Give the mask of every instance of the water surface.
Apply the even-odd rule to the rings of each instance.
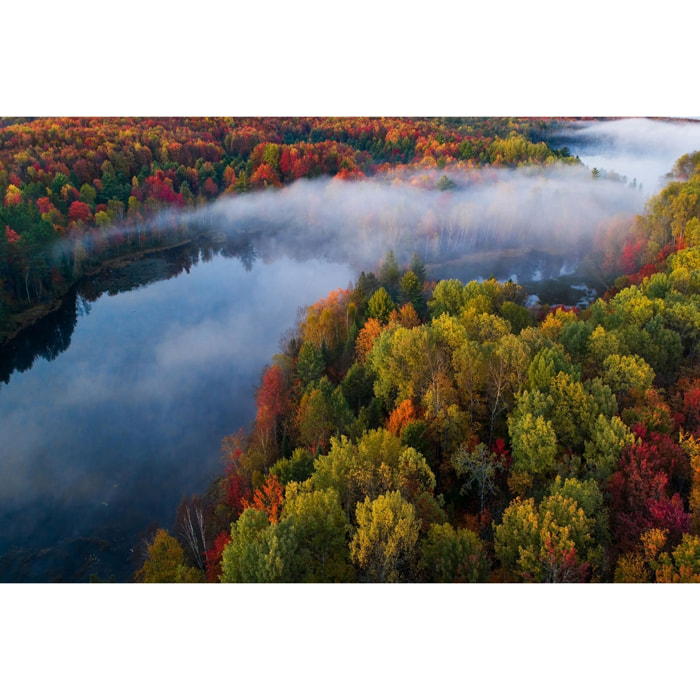
[[[203,491],[220,469],[220,443],[224,436],[249,425],[254,416],[254,390],[263,367],[278,349],[280,335],[294,323],[299,306],[312,303],[338,286],[346,287],[355,276],[346,265],[316,260],[297,262],[285,257],[247,267],[239,259],[215,255],[178,276],[88,302],[78,298],[79,315],[66,349],[51,361],[39,356],[29,371],[12,373],[8,385],[0,385],[0,581],[85,581],[92,574],[104,579],[131,580],[139,538],[153,525],[171,529],[178,504],[184,496]],[[167,265],[162,256],[152,256],[149,264]]]

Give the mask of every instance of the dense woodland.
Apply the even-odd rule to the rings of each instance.
[[[533,142],[547,133],[552,120],[530,119],[188,118],[147,119],[127,118],[68,118],[6,119],[0,119],[0,341],[22,324],[22,312],[51,304],[100,263],[138,251],[162,247],[191,239],[191,232],[178,225],[177,213],[223,196],[231,197],[271,187],[280,187],[297,179],[324,176],[349,179],[441,169],[473,170],[491,167],[542,164],[557,160],[572,161],[565,149],[551,149],[543,141]],[[452,182],[445,177],[423,186],[449,188]],[[161,214],[156,225],[152,215]]]
[[[526,308],[524,289],[515,283],[430,281],[418,255],[403,269],[390,252],[375,272],[363,274],[350,289],[338,289],[305,310],[260,379],[254,426],[223,440],[224,471],[205,495],[182,501],[173,535],[159,529],[135,578],[140,581],[315,582],[700,582],[700,202],[700,153],[682,156],[673,170],[674,181],[648,202],[645,213],[601,240],[614,245],[624,271],[606,295],[584,310],[576,307]],[[601,248],[602,265],[610,264],[611,251]]]
[[[594,240],[598,273],[609,291],[589,307],[525,307],[526,291],[516,283],[431,281],[419,254],[403,267],[389,251],[376,269],[304,310],[259,380],[255,424],[223,440],[224,471],[205,494],[182,501],[172,533],[159,529],[135,578],[140,581],[317,582],[700,581],[700,368],[697,351],[700,328],[700,155],[692,152],[675,163],[672,182],[648,202],[643,216],[604,222]],[[448,190],[453,184],[448,173],[554,163],[582,167],[569,153],[543,143],[553,122],[536,119],[41,119],[0,119],[0,340],[15,333],[31,313],[49,307],[109,260],[190,240],[191,232],[177,223],[177,212],[211,201],[323,175],[341,179],[446,173],[419,186]]]

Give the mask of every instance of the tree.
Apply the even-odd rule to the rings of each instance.
[[[205,508],[201,497],[195,496],[191,498],[185,498],[181,503],[176,518],[179,534],[187,545],[197,566],[200,570],[205,570],[205,554],[208,548],[205,521]]]
[[[231,540],[231,536],[229,532],[221,532],[214,540],[214,544],[212,548],[206,551],[206,582],[215,583],[219,582],[222,572],[221,563],[224,549]]]
[[[391,289],[395,289],[399,281],[400,273],[398,262],[392,250],[390,250],[385,259],[380,266],[378,276],[381,284]]]
[[[406,425],[417,417],[415,408],[411,399],[404,399],[389,416],[387,423],[387,428],[393,435],[400,435],[402,430]]]
[[[278,365],[271,365],[264,370],[261,382],[256,394],[256,400],[257,412],[255,424],[257,434],[265,451],[270,447],[276,449],[278,445],[278,431],[287,412],[288,391],[286,379],[282,370]],[[311,374],[314,371],[309,369],[307,373]]]
[[[351,559],[360,571],[360,578],[365,581],[378,583],[387,582],[400,582],[410,580],[413,576],[417,562],[417,545],[421,522],[416,519],[414,506],[405,501],[397,490],[379,496],[372,501],[366,496],[364,503],[358,503],[356,514],[358,526],[350,545]]]
[[[369,317],[375,319],[381,323],[385,324],[388,320],[391,313],[395,308],[395,306],[389,295],[384,287],[380,287],[372,296],[369,300],[368,305],[368,313]]]
[[[231,540],[224,548],[221,561],[222,574],[220,580],[225,583],[257,583],[281,581],[279,567],[275,566],[274,557],[270,556],[271,552],[273,530],[267,515],[264,511],[248,507],[231,527]]]
[[[311,477],[313,470],[313,465],[314,459],[312,453],[307,449],[301,447],[297,447],[289,458],[283,458],[277,461],[270,470],[271,474],[276,475],[282,485],[286,485],[291,482],[302,482]]]
[[[174,537],[170,535],[164,529],[159,529],[156,534],[154,540],[148,548],[148,558],[141,569],[135,574],[136,582],[153,583],[204,582],[202,572],[185,565],[183,549]]]
[[[591,570],[590,559],[598,559],[599,551],[594,546],[592,533],[596,524],[572,498],[561,493],[546,497],[537,508],[532,498],[522,503],[518,497],[504,512],[502,523],[495,528],[494,543],[496,554],[509,573],[521,581],[546,582],[580,582],[588,580]]]
[[[252,502],[248,502],[247,499],[242,502],[245,509],[255,509],[265,513],[271,523],[276,523],[279,519],[284,499],[284,490],[277,476],[273,474],[268,477],[263,485],[254,492]]]
[[[488,449],[484,443],[479,443],[473,450],[464,445],[452,456],[452,464],[458,477],[465,481],[460,492],[467,493],[475,486],[478,494],[480,506],[480,513],[484,512],[486,496],[497,493],[496,479],[498,472],[504,468],[504,463],[501,457]]]
[[[630,390],[634,389],[642,393],[651,387],[655,375],[653,370],[645,360],[635,355],[610,354],[603,362],[603,369],[602,380],[609,385],[618,398],[627,394]]]
[[[484,583],[489,579],[490,563],[484,544],[474,532],[466,529],[455,529],[448,523],[431,525],[427,537],[423,543],[421,563],[428,581],[439,583]]]
[[[513,458],[513,465],[511,485],[517,493],[524,493],[533,483],[533,479],[546,479],[552,473],[558,448],[556,434],[550,421],[546,420],[540,416],[535,416],[531,413],[525,413],[518,417],[511,416],[509,420],[509,432],[511,439]]]
[[[605,482],[611,475],[615,469],[623,450],[629,445],[635,444],[636,438],[629,429],[617,415],[607,419],[601,412],[598,416],[591,432],[591,439],[585,442],[584,456],[588,467],[593,476],[600,482]]]
[[[368,318],[363,327],[359,332],[357,337],[355,346],[358,362],[364,363],[366,359],[373,347],[375,342],[382,332],[382,326],[380,321],[376,318]]]
[[[669,542],[674,545],[680,542],[683,532],[688,532],[690,525],[690,515],[685,512],[683,502],[679,494],[672,491],[671,479],[680,484],[689,482],[690,477],[689,464],[681,448],[666,436],[654,433],[647,435],[643,429],[638,436],[642,439],[624,448],[616,470],[610,478],[607,484],[611,499],[611,523],[613,528],[614,540],[621,551],[633,550],[643,531],[653,529],[668,530]]]
[[[350,526],[341,506],[337,491],[332,489],[305,491],[297,484],[292,484],[286,490],[284,507],[280,524],[281,528],[289,528],[295,543],[292,560],[284,567],[290,572],[291,581],[310,582],[338,582],[349,581],[354,578],[354,572],[350,564],[348,542]]]
[[[660,555],[658,561],[653,564],[656,575],[656,581],[662,583],[700,583],[700,536],[684,534],[681,541],[672,552],[672,558],[665,552]]]
[[[312,382],[320,380],[322,376],[325,366],[322,354],[311,342],[307,341],[301,345],[297,359],[296,372],[301,384],[302,389]]]
[[[425,302],[423,294],[423,286],[417,275],[412,270],[408,270],[400,280],[400,298],[403,303],[410,303],[420,316],[425,313]]]
[[[422,287],[426,280],[426,269],[424,263],[418,254],[414,252],[413,256],[412,256],[409,269],[415,274]]]

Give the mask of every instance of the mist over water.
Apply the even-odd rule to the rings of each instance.
[[[667,182],[666,177],[675,162],[680,156],[700,149],[700,121],[668,121],[656,119],[638,118],[600,121],[583,121],[556,134],[556,140],[568,145],[573,155],[578,155],[586,166],[614,172],[642,186],[645,199],[661,190]]]
[[[220,447],[223,437],[249,425],[255,414],[254,391],[263,367],[279,349],[280,334],[294,324],[298,307],[312,303],[332,289],[349,285],[354,273],[346,266],[317,260],[301,264],[286,258],[246,268],[240,259],[215,255],[208,262],[200,261],[185,274],[112,296],[104,295],[91,304],[89,313],[79,318],[67,348],[51,362],[39,357],[29,372],[13,374],[0,391],[0,581],[86,581],[89,574],[128,582],[136,569],[139,537],[154,525],[172,530],[177,507],[182,497],[201,492],[221,470]]]

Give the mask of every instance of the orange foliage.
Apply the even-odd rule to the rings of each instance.
[[[381,335],[382,329],[381,323],[376,318],[369,318],[359,332],[355,345],[356,354],[357,358],[361,363],[365,361],[377,338]]]
[[[412,303],[410,302],[406,302],[398,310],[394,309],[389,316],[389,324],[395,323],[408,329],[421,325],[421,321]]]
[[[244,508],[252,508],[266,512],[271,523],[277,523],[281,513],[284,496],[284,488],[276,475],[269,476],[263,485],[254,492],[252,503],[245,499],[242,502]]]
[[[405,399],[390,415],[387,422],[387,429],[394,435],[399,436],[403,427],[416,418],[416,411],[411,399]]]
[[[298,334],[302,342],[311,342],[317,349],[321,347],[324,341],[329,350],[333,349],[347,340],[350,325],[354,319],[354,306],[349,301],[351,290],[338,288],[330,293],[327,297],[306,308],[305,320],[300,323]]]

